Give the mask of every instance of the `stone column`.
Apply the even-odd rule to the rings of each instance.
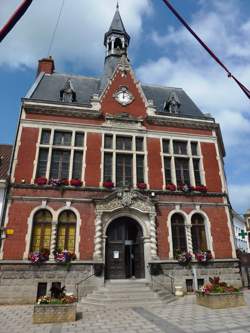
[[[156,228],[155,219],[156,215],[155,213],[151,213],[149,214],[150,222],[150,231],[151,249],[151,255],[152,259],[158,259],[157,252],[157,247],[156,232]]]
[[[56,246],[57,230],[57,221],[52,221],[51,235],[50,252],[49,260],[53,260],[54,259],[54,255],[53,253],[55,250]]]
[[[101,218],[103,213],[97,212],[96,216],[95,225],[95,239],[94,243],[95,243],[94,255],[94,259],[98,260],[102,260],[102,249],[103,245],[102,234],[102,222]]]
[[[192,242],[191,229],[191,224],[187,224],[186,227],[186,231],[187,247],[187,251],[189,252],[193,252]]]

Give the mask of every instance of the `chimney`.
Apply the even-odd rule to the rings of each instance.
[[[39,59],[38,65],[37,76],[42,72],[46,73],[47,74],[53,74],[55,67],[53,58],[50,55],[48,58],[44,58],[40,60]]]

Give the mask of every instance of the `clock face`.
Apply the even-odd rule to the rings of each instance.
[[[114,97],[117,102],[124,106],[125,106],[131,103],[134,99],[133,95],[128,91],[127,87],[120,87],[116,92],[113,97]]]

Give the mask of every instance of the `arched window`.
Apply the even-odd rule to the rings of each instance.
[[[34,252],[39,251],[42,249],[50,249],[51,233],[51,227],[52,217],[51,213],[47,210],[43,209],[44,210],[39,210],[35,215],[33,221],[32,239],[31,242],[31,252]]]
[[[173,249],[174,257],[178,252],[182,252],[187,251],[186,233],[184,219],[182,215],[178,213],[176,213],[172,216],[171,221],[172,235]]]
[[[114,47],[116,50],[119,46],[120,49],[122,49],[122,42],[120,38],[116,38],[115,40]]]
[[[192,225],[191,230],[192,237],[193,251],[195,253],[201,251],[205,251],[208,249],[207,246],[206,234],[205,227],[204,219],[201,215],[196,213],[192,216],[191,221]]]
[[[76,225],[76,216],[72,211],[66,210],[61,213],[58,220],[57,238],[57,242],[56,246],[57,250],[67,250],[73,252],[75,252],[75,245]]]

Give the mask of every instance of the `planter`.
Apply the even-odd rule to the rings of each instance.
[[[218,309],[236,307],[244,306],[246,305],[243,292],[221,293],[214,293],[204,294],[204,293],[200,291],[196,291],[196,302],[199,306],[200,305],[214,309]]]
[[[33,323],[37,324],[44,323],[56,323],[69,322],[76,321],[76,303],[72,303],[74,304],[38,304],[34,305],[33,314]]]

